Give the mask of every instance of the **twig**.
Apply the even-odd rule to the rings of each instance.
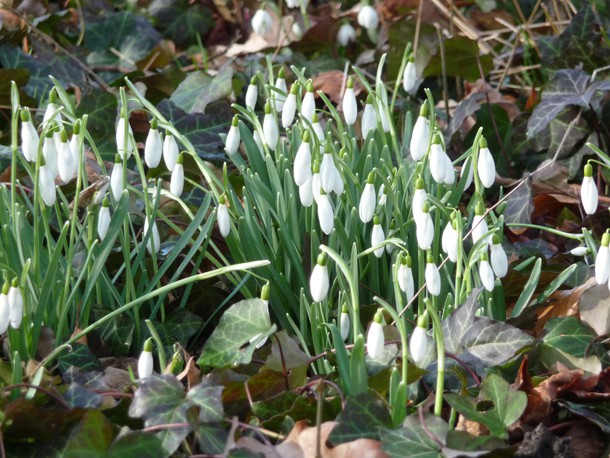
[[[72,408],[60,395],[48,389],[41,387],[41,386],[28,383],[19,383],[17,384],[9,385],[3,388],[3,390],[5,393],[12,390],[16,388],[23,388],[34,389],[44,393],[48,396],[53,399],[59,404],[63,407],[69,410]]]

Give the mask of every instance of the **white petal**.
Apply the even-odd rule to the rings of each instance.
[[[288,92],[286,83],[284,78],[277,78],[274,87],[284,93],[281,93],[276,91],[272,91],[272,96],[274,105],[277,112],[282,112],[286,98],[284,94]]]
[[[265,114],[263,122],[263,132],[266,143],[270,150],[275,151],[277,147],[277,145],[279,138],[279,133],[277,124],[272,114]]]
[[[334,227],[334,217],[333,210],[329,198],[327,194],[323,194],[318,197],[317,203],[318,207],[317,210],[319,223],[322,230],[326,235],[330,235]]]
[[[20,288],[11,286],[9,290],[8,296],[8,300],[10,316],[10,323],[12,328],[16,329],[20,326],[23,316],[23,299],[22,294]]]
[[[362,137],[365,140],[368,136],[370,131],[377,127],[377,114],[375,109],[372,104],[366,104],[364,110],[361,123]]]
[[[64,182],[68,182],[74,177],[76,169],[76,164],[75,164],[73,155],[68,142],[62,142],[59,149],[58,154],[58,170],[60,178]]]
[[[299,186],[299,195],[301,203],[304,207],[310,207],[313,203],[312,177],[311,173],[310,175],[303,185]]]
[[[606,246],[600,246],[595,262],[595,274],[596,280],[598,284],[603,284],[607,282],[609,278],[610,270],[610,249]]]
[[[8,294],[0,294],[0,334],[5,333],[8,328],[10,320],[10,307],[8,301]]]
[[[443,183],[445,176],[446,166],[445,157],[445,153],[442,148],[441,144],[432,144],[430,149],[429,162],[430,169],[433,179],[438,183]]]
[[[100,240],[104,240],[105,237],[108,231],[109,226],[111,221],[110,211],[108,207],[102,206],[99,211],[98,217],[97,232]]]
[[[375,191],[374,184],[370,183],[366,183],[365,187],[361,196],[359,207],[359,217],[363,223],[368,223],[373,218],[375,210],[376,204],[376,195]]]
[[[417,161],[422,160],[428,147],[429,137],[429,122],[427,118],[418,115],[412,134],[410,142],[410,153],[413,159]]]
[[[311,183],[312,187],[312,191],[313,197],[317,204],[321,195],[320,193],[321,187],[320,174],[318,173],[313,173]]]
[[[142,351],[139,358],[138,363],[138,378],[143,379],[152,375],[153,369],[153,359],[152,352],[148,351]]]
[[[431,247],[434,235],[434,229],[433,222],[429,214],[430,213],[422,213],[419,220],[416,220],[416,236],[419,248],[423,250],[427,250]]]
[[[39,140],[39,136],[36,129],[31,121],[22,122],[21,139],[21,145],[23,154],[27,161],[32,162],[36,161]]]
[[[597,209],[598,205],[598,192],[597,187],[592,177],[587,177],[585,176],[582,183],[581,190],[581,196],[583,207],[586,214],[591,215],[595,213]]]
[[[314,132],[320,143],[324,143],[324,132],[319,122],[316,122],[312,124],[312,128]]]
[[[155,221],[153,221],[151,230],[152,232],[148,240],[147,247],[149,254],[158,253],[160,246],[160,237],[157,226]],[[146,217],[144,222],[143,233],[144,238],[148,232],[149,226],[148,217]]]
[[[481,259],[479,267],[479,274],[481,281],[483,285],[487,291],[493,291],[494,287],[495,280],[494,273],[488,261]]]
[[[374,224],[371,234],[371,246],[373,247],[378,245],[385,241],[385,235],[383,229],[380,224]],[[374,255],[378,258],[382,257],[384,250],[383,246],[374,251]]]
[[[296,94],[290,93],[287,98],[282,112],[282,124],[285,129],[291,126],[294,120],[295,115],[297,106],[296,101]]]
[[[40,167],[39,174],[39,184],[40,192],[44,202],[47,206],[51,206],[55,204],[56,198],[56,192],[55,181],[54,177],[51,172],[46,165]]]
[[[251,109],[254,110],[257,102],[258,94],[258,88],[256,84],[250,84],[247,89],[246,93],[245,98],[246,107]]]
[[[123,165],[120,163],[115,163],[111,173],[110,182],[110,187],[115,201],[119,201],[124,188]]]
[[[176,164],[179,153],[179,148],[174,136],[170,134],[165,136],[163,146],[163,157],[168,171],[172,172]]]
[[[251,25],[254,32],[260,35],[265,35],[270,29],[272,25],[272,19],[270,14],[266,11],[262,9],[258,9],[252,18]]]
[[[349,314],[347,313],[342,312],[340,315],[340,330],[341,336],[344,342],[347,338],[348,338],[351,324]]]
[[[410,301],[414,296],[414,281],[412,271],[412,269],[405,264],[401,264],[398,268],[397,274],[397,278],[399,285],[400,289],[405,293],[408,301]]]
[[[131,155],[133,151],[133,145],[132,143],[133,133],[132,129],[130,125],[125,126],[125,119],[121,116],[117,124],[116,129],[116,136],[117,150],[123,159],[125,158],[125,151],[127,151],[127,158]],[[127,128],[127,138],[125,135],[125,128]]]
[[[58,153],[56,148],[54,139],[51,137],[46,137],[43,142],[42,150],[46,165],[52,176],[55,177],[58,175]]]
[[[443,232],[441,241],[441,245],[443,250],[447,255],[449,259],[453,262],[457,262],[458,250],[458,243],[459,243],[457,230],[453,229],[451,222],[448,222]]]
[[[332,192],[335,188],[335,181],[337,177],[338,172],[334,161],[331,153],[325,153],[323,156],[322,162],[320,166],[320,178],[322,187],[326,193]]]
[[[319,302],[323,301],[326,297],[328,293],[329,287],[329,283],[328,270],[326,265],[322,266],[323,265],[316,264],[313,269],[310,278],[310,291],[312,298],[315,302]]]
[[[507,275],[508,267],[508,261],[506,253],[500,243],[496,244],[492,244],[490,251],[490,262],[496,277],[502,278]]]
[[[352,125],[356,122],[358,112],[357,103],[353,88],[346,88],[345,93],[343,98],[342,107],[345,120],[348,125]]]
[[[160,132],[156,129],[150,128],[145,144],[144,152],[145,162],[149,168],[155,168],[159,165],[162,155],[163,148],[163,144]]]
[[[311,155],[310,142],[303,141],[299,147],[296,154],[293,169],[295,183],[298,187],[302,185],[312,176],[311,163]]]
[[[475,245],[484,235],[488,233],[488,227],[483,215],[475,215],[473,219],[472,226],[473,227],[472,234],[472,240]]]
[[[217,221],[221,235],[226,238],[230,232],[230,219],[228,211],[226,204],[219,204],[217,208]]]
[[[306,119],[310,122],[312,122],[314,111],[315,113],[315,100],[313,92],[306,92],[303,99],[301,107],[301,116]]]
[[[368,30],[377,28],[379,21],[379,17],[377,12],[375,8],[369,5],[364,5],[361,9],[358,14],[357,19],[359,24],[363,27]]]
[[[174,168],[171,174],[170,188],[170,192],[176,196],[179,197],[182,193],[184,185],[184,169],[183,164],[177,163]]]
[[[440,274],[437,267],[434,263],[426,263],[425,272],[426,287],[428,291],[431,295],[438,296],[440,293],[441,287],[441,283]]]
[[[367,340],[366,344],[368,355],[373,359],[378,359],[383,353],[385,340],[384,339],[383,326],[375,321],[373,321],[370,326],[367,335]]]
[[[348,23],[344,23],[339,29],[337,35],[337,40],[340,46],[344,47],[348,45],[350,42],[355,40],[356,36],[356,32],[352,25]]]
[[[423,212],[423,205],[427,198],[427,194],[425,189],[416,189],[413,196],[412,203],[412,211],[414,219],[418,219]]]
[[[403,87],[406,92],[410,94],[413,94],[417,88],[417,71],[414,62],[408,61],[405,68],[403,75]]]
[[[479,161],[477,170],[479,175],[480,180],[484,187],[489,188],[494,184],[496,171],[495,170],[495,163],[493,157],[490,152],[488,148],[481,148],[479,155]]]
[[[409,352],[414,363],[419,366],[423,361],[427,354],[430,345],[429,344],[428,337],[425,329],[419,326],[416,326],[411,336],[409,347]]]

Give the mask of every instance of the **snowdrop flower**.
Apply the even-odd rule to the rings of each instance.
[[[255,129],[253,135],[253,139],[257,146],[260,153],[263,158],[265,157],[264,149],[260,134],[259,134],[258,130]]]
[[[343,341],[346,341],[349,335],[351,323],[347,307],[344,303],[340,316],[340,331]]]
[[[299,197],[302,205],[307,208],[311,206],[313,203],[314,198],[312,184],[312,175],[311,172],[308,178],[299,188]]]
[[[10,316],[10,322],[12,329],[18,329],[22,321],[23,315],[23,298],[21,290],[19,286],[18,280],[16,277],[13,281],[8,293],[8,300]]]
[[[272,97],[274,102],[274,106],[276,111],[281,112],[284,106],[284,103],[286,99],[287,87],[285,79],[285,71],[283,67],[279,71],[274,86],[278,91],[272,91]]]
[[[47,169],[52,176],[55,177],[58,175],[58,153],[55,145],[54,136],[52,130],[49,130],[43,142],[42,151],[45,162]]]
[[[145,162],[149,168],[156,168],[159,164],[162,156],[163,148],[163,143],[161,135],[157,127],[157,121],[154,117],[151,122],[151,126],[148,133],[145,144],[144,153]]]
[[[608,247],[610,244],[610,233],[606,231],[602,237],[601,245],[598,251],[595,261],[595,274],[596,280],[598,284],[603,284],[607,282],[609,278],[610,270],[610,251]]]
[[[63,182],[68,182],[73,178],[76,172],[76,166],[70,145],[68,142],[66,130],[62,128],[60,135],[61,135],[61,143],[58,152],[57,163],[59,176]]]
[[[114,167],[113,167],[110,178],[110,185],[111,191],[115,201],[118,202],[124,189],[124,175],[123,164],[121,158],[121,156],[117,154],[115,157]]]
[[[492,237],[492,244],[490,250],[490,260],[492,268],[497,278],[502,278],[507,275],[508,265],[508,259],[505,251],[502,246],[500,241],[500,237],[495,233]]]
[[[132,139],[134,134],[130,125],[123,116],[120,116],[116,129],[116,138],[117,150],[120,155],[130,157],[134,150]]]
[[[472,233],[471,233],[473,244],[475,244],[481,239],[488,233],[488,227],[484,217],[485,210],[484,205],[480,202],[478,202],[475,208],[475,215],[473,219],[472,226]]]
[[[229,155],[232,155],[236,153],[239,147],[241,141],[239,129],[239,122],[237,114],[232,120],[231,126],[227,135],[225,145],[226,150]]]
[[[313,91],[313,84],[311,80],[308,80],[306,86],[306,91],[302,101],[301,108],[301,114],[302,118],[312,122],[315,109],[315,99]]]
[[[427,194],[425,190],[425,184],[423,179],[420,175],[416,180],[415,189],[412,201],[412,213],[413,217],[416,221],[422,213],[423,205],[427,200]]]
[[[268,101],[265,105],[265,113],[263,123],[263,133],[265,140],[265,142],[271,151],[276,151],[277,145],[279,138],[279,133],[277,124],[273,115],[271,104]]]
[[[181,195],[184,187],[184,179],[183,152],[178,157],[177,161],[171,174],[170,187],[170,192],[174,195],[178,197]]]
[[[412,134],[410,142],[410,153],[413,159],[416,161],[422,160],[428,148],[430,129],[429,120],[427,119],[428,113],[428,103],[424,102],[420,109],[420,113],[416,121]]]
[[[39,169],[38,184],[41,196],[43,200],[47,206],[53,206],[56,200],[56,196],[55,177],[54,175],[47,165],[43,162]],[[42,160],[44,161],[44,157]]]
[[[413,55],[411,55],[408,60],[404,70],[403,77],[403,87],[405,91],[409,94],[413,95],[416,91],[418,87],[418,80],[416,67],[414,61]]]
[[[272,25],[272,18],[270,14],[265,10],[261,8],[255,13],[251,20],[252,30],[256,33],[260,35],[264,35],[271,29]]]
[[[145,341],[143,350],[138,360],[138,375],[139,379],[143,379],[152,375],[153,371],[152,341],[152,338],[150,338]]]
[[[430,253],[428,253],[425,271],[426,288],[431,295],[437,296],[440,294],[441,286],[441,280],[439,271],[437,267],[434,263],[434,259]]]
[[[314,112],[313,116],[312,117],[312,128],[314,133],[318,139],[320,143],[324,143],[324,133],[322,128],[319,122],[319,118],[317,113]]]
[[[327,253],[321,252],[318,256],[316,264],[313,269],[310,278],[310,291],[312,298],[315,302],[322,302],[327,296],[329,289],[329,277],[327,263]]]
[[[174,136],[170,132],[166,131],[163,146],[163,157],[168,171],[172,172],[176,164],[179,153],[179,148]]]
[[[327,142],[325,148],[320,168],[320,178],[322,187],[327,194],[337,189],[337,181],[343,182],[334,161],[330,146],[330,142]]]
[[[312,170],[312,179],[311,181],[313,198],[317,204],[321,194],[320,191],[322,190],[320,174],[320,163],[319,159],[315,159],[313,163]]]
[[[158,253],[160,246],[160,237],[156,222],[152,219],[151,229],[151,233],[146,247],[149,254]],[[144,222],[143,233],[143,238],[148,234],[149,226],[149,218],[145,216]]]
[[[351,42],[355,41],[356,37],[356,32],[353,26],[348,22],[342,24],[339,29],[337,33],[337,41],[341,47],[345,47]]]
[[[254,111],[257,102],[258,94],[257,77],[256,75],[251,78],[250,83],[246,91],[245,100],[246,107]]]
[[[375,214],[373,221],[374,225],[371,234],[371,246],[374,247],[379,245],[385,241],[385,235],[383,229],[380,224],[379,217]],[[382,246],[374,251],[374,255],[380,259],[384,252],[384,247]]]
[[[376,29],[379,23],[379,17],[377,12],[375,8],[367,4],[365,4],[361,9],[358,14],[357,19],[359,24],[367,30]]]
[[[477,171],[481,182],[485,188],[490,188],[493,184],[495,180],[495,176],[496,172],[494,159],[487,147],[487,142],[485,138],[481,136],[479,155],[477,167]]]
[[[377,126],[377,114],[375,108],[373,104],[374,103],[373,94],[368,94],[361,122],[362,138],[365,140],[368,136],[370,131],[375,129]]]
[[[451,262],[457,262],[458,254],[458,245],[460,242],[458,232],[456,226],[456,222],[454,217],[447,224],[442,234],[441,243],[442,249],[447,255]]]
[[[378,205],[381,206],[386,204],[387,200],[387,191],[384,184],[382,183],[379,190],[378,195]]]
[[[397,280],[400,288],[406,295],[407,301],[411,301],[414,296],[414,282],[412,270],[412,260],[410,255],[401,258],[401,263],[397,270]]]
[[[303,8],[307,8],[309,1],[310,0],[286,0],[286,6],[289,8],[297,8],[301,6],[302,4]]]
[[[453,163],[445,151],[444,157],[445,161],[445,174],[443,182],[448,185],[451,185],[455,183],[455,170],[453,166]]]
[[[468,173],[465,179],[464,189],[468,189],[471,185],[473,181],[474,176],[474,172],[472,164],[472,156],[468,156],[464,162],[461,168],[460,173],[460,177],[463,181],[465,172]]]
[[[346,89],[343,97],[342,106],[344,116],[345,120],[348,125],[353,125],[356,121],[358,112],[357,103],[354,91],[354,87],[353,78],[350,76],[347,81]]]
[[[6,332],[8,328],[10,321],[10,307],[8,299],[9,287],[9,283],[5,281],[5,283],[0,294],[0,335]]]
[[[593,170],[591,164],[587,163],[584,168],[584,176],[581,188],[581,197],[583,208],[586,214],[591,215],[596,212],[598,204],[598,190],[595,182],[593,178]]]
[[[586,256],[589,252],[588,247],[586,246],[578,246],[580,247],[576,247],[571,250],[570,251],[571,254],[575,256]]]
[[[49,102],[46,108],[43,118],[43,124],[50,122],[54,122],[61,123],[62,119],[63,119],[61,114],[60,107],[57,103],[57,97],[56,88],[52,88],[49,94]]]
[[[380,119],[383,131],[387,134],[390,130],[390,122],[386,113],[387,105],[384,103],[380,101],[378,104],[379,119]]]
[[[293,173],[296,186],[302,186],[311,176],[311,159],[310,136],[309,131],[305,131],[303,135],[302,141],[296,153],[293,168]]]
[[[373,321],[369,327],[366,344],[367,352],[372,359],[377,359],[383,354],[385,341],[384,336],[382,322],[382,313],[380,308],[376,313]]]
[[[298,41],[302,38],[304,34],[303,30],[298,22],[294,21],[291,27],[291,29],[292,35],[294,39]]]
[[[105,197],[100,208],[98,216],[97,228],[97,232],[99,237],[101,241],[103,241],[108,231],[111,220],[111,217],[109,207],[109,200]]]
[[[20,117],[21,115],[21,144],[22,152],[26,160],[30,162],[35,162],[37,158],[39,138],[39,136],[37,131],[33,124],[30,113],[28,108],[26,108],[21,110]]]
[[[370,172],[359,202],[359,217],[363,223],[368,223],[373,217],[375,211],[376,201],[376,196],[374,184],[374,172]]]
[[[84,160],[84,151],[80,142],[80,137],[81,123],[80,119],[75,122],[72,136],[71,137],[69,146],[72,153],[73,159],[75,166],[76,171],[78,171],[79,164]]]
[[[446,167],[446,159],[445,161],[446,154],[441,144],[440,140],[440,136],[435,131],[432,144],[430,148],[429,163],[430,170],[433,178],[438,184],[443,183],[445,177]]]
[[[219,203],[217,209],[217,221],[221,235],[225,238],[227,237],[230,231],[230,219],[226,202],[226,198],[224,194],[219,197]]]
[[[326,235],[330,235],[334,227],[334,215],[332,207],[330,201],[329,197],[322,189],[318,198],[316,202],[318,206],[317,211],[318,219],[322,230]]]
[[[489,292],[493,291],[494,287],[495,279],[494,272],[489,262],[487,253],[484,252],[481,257],[479,264],[479,276],[482,284],[485,288]]]
[[[292,85],[292,86],[285,103],[282,113],[282,126],[286,129],[292,125],[296,112],[297,105],[296,98],[297,91],[298,87],[296,83]]]
[[[426,329],[427,313],[425,313],[418,318],[417,325],[412,333],[409,345],[409,352],[413,361],[418,367],[423,361],[427,354],[429,347],[429,343]]]
[[[421,216],[415,220],[416,226],[416,236],[419,248],[423,250],[427,250],[431,247],[434,236],[434,227],[432,219],[429,213],[429,205],[427,201],[423,204]]]

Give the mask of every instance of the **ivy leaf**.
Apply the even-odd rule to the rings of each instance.
[[[198,361],[198,365],[205,365],[215,367],[224,367],[249,363],[256,348],[256,344],[260,342],[262,338],[267,337],[276,331],[276,326],[271,324],[267,303],[260,299],[256,298],[243,300],[233,305],[223,314],[222,318],[203,348],[202,354]],[[257,339],[251,343],[251,339]]]
[[[482,423],[487,426],[492,435],[502,438],[508,438],[507,428],[519,419],[527,404],[527,394],[511,388],[508,382],[496,374],[489,374],[482,384],[478,399],[476,399],[453,393],[446,394],[445,398],[450,405],[469,420]]]
[[[462,351],[463,345],[463,337],[474,321],[476,309],[478,308],[478,300],[483,288],[476,288],[471,293],[464,304],[457,309],[448,317],[442,321],[442,329],[444,338],[445,350],[451,353],[458,354]]]
[[[197,315],[185,309],[180,309],[172,312],[171,316],[168,317],[163,324],[156,324],[157,329],[159,330],[163,337],[165,342],[169,344],[176,342],[180,342],[183,347],[186,347],[189,340],[192,336],[200,330],[203,325],[203,320]]]
[[[88,456],[92,458],[108,456],[107,454],[111,444],[113,436],[113,424],[98,410],[89,410],[77,426],[73,430],[65,451],[65,455],[67,458]]]
[[[505,222],[518,224],[531,223],[531,215],[534,209],[531,179],[526,175],[524,183],[520,185],[518,189],[513,192],[506,200],[506,208],[504,214]]]
[[[545,344],[559,349],[577,357],[584,357],[587,348],[596,337],[596,333],[579,319],[575,317],[556,317],[549,320],[544,327],[545,334],[542,339]]]
[[[191,2],[188,0],[154,0],[149,7],[149,14],[151,15],[156,26],[162,32],[165,37],[170,39],[183,48],[193,43],[196,43],[196,37],[206,35],[210,29],[214,26],[214,20],[210,9],[197,2]]]
[[[408,456],[420,458],[438,458],[442,457],[441,448],[439,444],[432,439],[426,429],[444,443],[449,430],[449,426],[444,420],[429,413],[425,413],[423,417],[423,426],[418,414],[411,415],[406,418],[401,429],[395,430],[381,429],[380,434],[382,445],[382,449],[392,458],[402,458],[406,456],[406,452],[408,449]]]
[[[457,36],[444,40],[445,71],[447,76],[460,76],[470,81],[474,81],[480,78],[481,75],[477,61],[477,57],[480,53],[479,48],[476,42],[466,37]],[[443,69],[440,50],[430,60],[423,73],[423,77],[442,75]],[[488,74],[493,67],[493,62],[491,56],[482,54],[479,58],[484,74]]]
[[[273,341],[271,354],[268,358],[265,365],[261,369],[261,371],[265,369],[273,370],[279,372],[283,372],[284,368],[289,370],[307,364],[310,358],[302,351],[297,342],[289,336],[285,329],[275,334]]]
[[[231,94],[233,71],[231,65],[226,65],[220,69],[217,75],[211,76],[203,72],[199,71],[188,74],[184,81],[180,83],[170,98],[171,102],[181,109],[189,113],[199,112],[204,113],[207,106],[211,103],[225,98]]]
[[[84,371],[102,371],[102,366],[98,358],[94,356],[88,346],[76,342],[72,347],[71,351],[64,354],[58,358],[60,370],[65,371],[70,367],[73,366],[77,367]]]
[[[87,131],[91,136],[102,156],[103,160],[113,161],[116,153],[116,144],[114,143],[115,133],[115,125],[114,121],[117,113],[117,99],[116,95],[100,90],[87,90],[83,94],[79,104],[76,110],[76,116],[81,117],[86,114],[88,114]]]

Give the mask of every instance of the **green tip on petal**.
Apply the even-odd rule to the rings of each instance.
[[[68,138],[66,130],[62,128],[61,132],[60,133],[61,142],[64,143],[66,143],[68,140]]]
[[[81,120],[79,119],[75,122],[73,130],[73,134],[78,136],[80,134],[81,126]]]
[[[19,279],[18,277],[14,277],[12,281],[11,286],[14,288],[18,288],[19,286]]]
[[[591,164],[589,163],[587,163],[584,167],[584,176],[587,177],[592,177],[593,175],[593,168]]]
[[[255,74],[255,75],[251,77],[250,82],[250,84],[255,85],[257,83],[258,75]]]
[[[422,212],[425,213],[429,213],[430,209],[430,205],[427,200],[422,204]]]
[[[226,198],[224,194],[221,194],[219,198],[219,204],[222,205],[226,205]]]
[[[270,284],[267,282],[262,288],[260,298],[265,301],[268,301],[270,296]]]
[[[314,124],[319,122],[319,117],[317,113],[315,111],[312,116],[312,123]]]
[[[380,224],[380,220],[378,216],[376,215],[374,215],[373,221],[374,225],[378,225]]]
[[[321,172],[320,171],[320,161],[319,159],[315,159],[313,163],[312,170],[313,174]]]
[[[272,113],[272,109],[271,105],[269,101],[267,101],[264,108],[264,113],[266,114],[270,114]]]
[[[480,143],[479,142],[480,148],[487,148],[488,144],[487,145],[487,141],[484,136],[481,136]]]
[[[381,324],[383,319],[382,310],[383,309],[378,309],[374,317],[374,322]]]
[[[412,258],[409,253],[408,255],[407,253],[406,259],[406,263],[408,267],[411,267],[412,265]]]
[[[367,180],[367,184],[374,184],[374,175],[375,177],[374,171],[371,171],[368,175]]]
[[[47,131],[46,136],[46,138],[52,138],[54,134],[54,128],[52,127]]]
[[[420,189],[420,190],[425,188],[425,184],[423,178],[420,176],[419,176],[416,181],[415,186],[416,189]]]
[[[429,263],[434,263],[434,258],[431,252],[428,252],[426,258],[426,262]]]
[[[107,208],[109,207],[109,201],[107,197],[104,197],[103,201],[102,202],[102,207]]]
[[[115,164],[119,164],[122,163],[122,160],[120,155],[119,154],[115,154],[114,162]]]
[[[278,73],[278,78],[285,79],[285,69],[284,67],[280,67],[280,69]]]
[[[415,59],[413,54],[412,53],[409,55],[408,62],[412,62],[413,63]]]
[[[55,87],[53,87],[50,92],[49,95],[49,103],[56,103],[58,98],[57,92]]]
[[[433,136],[433,140],[432,143],[435,144],[441,144],[441,140],[439,135],[438,132],[435,132]]]
[[[143,351],[152,352],[152,348],[153,342],[152,338],[149,338],[145,341]]]
[[[313,84],[312,80],[308,80],[306,84],[306,92],[313,92],[314,88],[313,89]]]
[[[298,83],[294,83],[291,87],[290,92],[290,94],[296,95],[298,91]]]
[[[428,104],[426,100],[421,106],[419,115],[422,117],[427,117],[428,115]]]
[[[427,311],[427,310],[417,318],[417,326],[423,328],[423,329],[427,329],[428,320]]]
[[[158,122],[156,118],[152,118],[150,124],[151,129],[152,129],[156,130],[158,127]]]
[[[180,153],[176,161],[176,164],[183,164],[184,162],[184,152],[183,152],[181,153]]]
[[[346,313],[347,314],[349,310],[346,304],[343,304],[341,309],[342,313]]]
[[[308,143],[310,142],[310,138],[311,136],[309,130],[306,130],[303,135],[302,141]]]
[[[22,108],[20,112],[20,115],[22,122],[26,122],[30,121],[30,114],[28,109],[26,108]]]
[[[170,131],[166,130],[165,135],[167,137],[172,137],[173,135]]]
[[[354,85],[354,82],[352,77],[350,76],[347,81],[347,86],[346,84],[347,89],[353,89]]]
[[[480,201],[479,201],[476,206],[475,209],[475,215],[481,216],[484,215],[485,211],[485,207],[484,204]]]
[[[372,94],[367,95],[366,104],[371,105],[373,104],[374,100],[374,98]]]
[[[10,283],[7,281],[5,281],[5,282],[2,289],[2,294],[8,295],[10,288]]]
[[[610,245],[610,233],[607,232],[603,234],[601,242],[601,245],[606,247]]]
[[[321,266],[326,266],[327,262],[327,254],[324,252],[322,252],[318,255],[317,260],[317,264]]]
[[[390,230],[394,230],[395,228],[395,221],[393,218],[390,223],[389,228]]]
[[[239,119],[237,115],[235,115],[232,119],[231,125],[234,127],[237,127],[239,122]]]
[[[499,235],[496,233],[494,233],[492,237],[492,243],[495,245],[497,245],[501,243],[501,241]]]
[[[480,260],[483,261],[489,261],[489,257],[487,253],[488,252],[482,252],[481,255]]]

